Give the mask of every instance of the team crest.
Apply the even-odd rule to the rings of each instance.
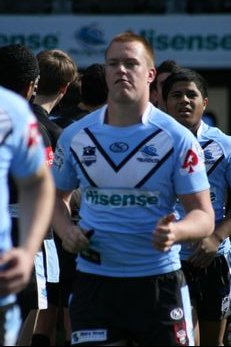
[[[96,147],[88,146],[86,147],[84,147],[83,150],[82,161],[85,165],[89,166],[94,163],[96,162]]]

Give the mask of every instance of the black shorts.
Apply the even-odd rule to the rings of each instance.
[[[76,259],[77,255],[69,253],[63,249],[61,240],[60,239],[56,234],[54,234],[54,238],[58,254],[59,260],[60,272],[59,291],[59,295],[60,305],[64,307],[68,307],[69,298],[72,292],[73,286],[76,276]],[[49,299],[48,300],[50,303]]]
[[[182,270],[179,270],[174,272],[162,275],[139,278],[113,278],[82,273],[78,273],[74,291],[70,305],[70,311],[72,330],[72,345],[84,345],[88,346],[103,345],[123,340],[131,340],[139,345],[148,346],[187,346],[193,342],[191,314],[191,308],[188,290]]]
[[[22,319],[23,323],[24,322],[31,310],[39,309],[37,308],[39,307],[38,292],[37,281],[35,273],[35,269],[33,269],[32,273],[31,278],[28,284],[22,291],[18,293],[17,297],[17,301],[20,307]]]
[[[204,269],[195,267],[190,263],[186,261],[182,261],[182,266],[189,288],[191,300],[193,305],[197,311],[199,319],[210,321],[218,321],[227,317],[230,315],[230,278],[229,267],[226,258],[223,256],[219,256],[214,259],[210,266]]]

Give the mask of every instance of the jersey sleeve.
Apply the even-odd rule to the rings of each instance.
[[[181,141],[181,146],[177,145],[175,153],[175,169],[174,178],[175,188],[177,195],[191,194],[194,193],[209,189],[210,185],[207,177],[206,168],[204,162],[204,156],[203,151],[199,143],[193,135],[189,134]]]
[[[58,141],[55,152],[54,159],[52,167],[52,171],[55,183],[57,188],[64,191],[70,191],[76,189],[79,185],[79,181],[77,177],[77,174],[75,166],[76,164],[73,163],[71,151],[70,147],[71,139],[70,141],[71,135],[64,130]]]
[[[226,178],[228,185],[230,193],[231,193],[231,155],[230,153],[227,159],[227,163],[226,174]]]
[[[13,176],[20,177],[24,177],[32,175],[36,173],[45,161],[45,152],[43,143],[36,119],[28,107],[22,107],[20,112],[23,112],[23,118],[21,114],[20,126],[13,125],[12,140],[13,159],[11,164],[10,171]]]

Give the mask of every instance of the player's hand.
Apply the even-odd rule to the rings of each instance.
[[[88,248],[89,246],[89,238],[91,231],[84,231],[77,225],[73,225],[67,232],[62,242],[62,245],[65,250],[71,253],[75,254],[79,252]]]
[[[199,242],[197,247],[193,254],[192,254],[188,260],[190,262],[196,267],[204,268],[209,266],[214,259],[220,244],[220,243],[216,237],[212,234],[212,235],[208,237],[203,239]]]
[[[157,249],[164,252],[168,251],[175,242],[176,240],[175,232],[174,231],[174,227],[175,215],[172,213],[160,219],[156,226],[156,227],[153,233],[153,246]]]
[[[34,263],[34,259],[28,251],[23,248],[14,248],[4,253],[0,257],[0,296],[5,295],[17,293],[23,289],[28,283],[30,279],[32,270]]]

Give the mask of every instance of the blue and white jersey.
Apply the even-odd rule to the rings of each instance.
[[[2,253],[12,247],[11,236],[11,221],[8,208],[9,197],[8,186],[8,176],[9,172],[16,178],[21,178],[29,176],[36,172],[44,161],[44,151],[41,137],[38,131],[37,122],[30,110],[25,100],[13,93],[5,89],[0,87],[0,198],[0,212],[1,216],[0,231],[0,252]],[[0,306],[7,304],[14,301],[14,296],[8,297],[0,297]]]
[[[210,186],[210,191],[211,199],[215,213],[215,221],[217,226],[223,219],[225,214],[225,206],[227,195],[231,188],[231,137],[223,133],[222,131],[215,127],[210,126],[203,122],[202,122],[197,134],[197,138],[204,152],[206,168]],[[195,245],[193,244],[182,243],[181,258],[182,260],[186,260],[192,253],[195,249]],[[217,254],[227,254],[230,250],[230,242],[228,237],[220,246]],[[183,211],[178,205],[178,212],[180,216],[185,216]]]
[[[180,268],[179,252],[180,246],[175,244],[168,252],[160,252],[152,247],[152,233],[158,220],[173,211],[177,194],[189,194],[201,191],[209,188],[202,152],[198,143],[192,134],[171,117],[149,104],[142,118],[142,123],[126,127],[116,127],[105,124],[104,121],[107,105],[65,129],[59,140],[55,155],[53,170],[57,188],[63,191],[71,191],[80,186],[81,191],[80,226],[84,229],[89,230],[93,229],[94,233],[91,238],[89,251],[79,255],[77,265],[80,271],[102,275],[120,277],[138,277],[166,273]]]

